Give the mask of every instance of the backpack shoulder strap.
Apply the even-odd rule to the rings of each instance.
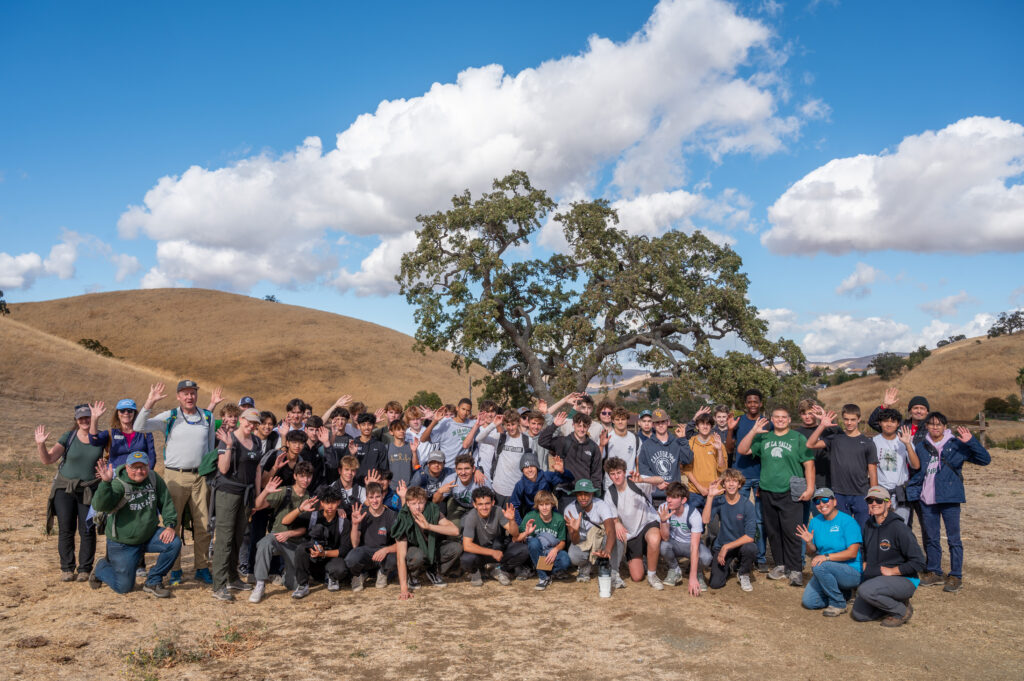
[[[609,496],[611,500],[613,507],[617,507],[618,497],[618,491],[615,485],[613,484],[609,486]]]
[[[530,437],[525,433],[521,433],[523,446],[524,454],[532,452],[532,449],[530,445]]]
[[[637,484],[627,477],[626,481],[629,488],[642,497],[649,500],[648,496],[642,490]]]
[[[505,443],[507,439],[507,434],[503,432],[499,437],[492,460],[490,470],[490,477],[492,480],[497,468],[498,461],[503,449]]]
[[[312,530],[316,524],[318,517],[318,511],[313,511],[310,516],[307,530]]]

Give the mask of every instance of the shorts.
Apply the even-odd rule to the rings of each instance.
[[[660,524],[656,521],[652,521],[643,527],[636,537],[627,540],[626,547],[625,557],[627,561],[638,558],[643,558],[646,554],[646,534],[651,528],[658,529]]]

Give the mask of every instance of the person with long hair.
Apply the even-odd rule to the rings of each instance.
[[[156,454],[153,434],[148,432],[142,433],[134,431],[133,426],[138,412],[138,408],[134,400],[127,398],[119,400],[112,416],[110,430],[106,433],[99,433],[90,440],[93,445],[101,444],[103,440],[107,440],[110,464],[116,470],[127,461],[130,454],[137,451],[146,453],[148,465],[151,470],[156,467]]]

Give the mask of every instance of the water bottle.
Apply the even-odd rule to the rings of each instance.
[[[610,598],[612,594],[612,577],[610,563],[608,559],[600,559],[597,564],[598,574],[599,594],[601,598]]]

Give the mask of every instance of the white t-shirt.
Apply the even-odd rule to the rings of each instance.
[[[908,453],[904,444],[897,436],[889,440],[879,433],[873,439],[877,454],[877,474],[878,484],[888,489],[893,489],[906,483],[909,477],[908,460]]]
[[[436,447],[435,443],[423,441],[421,436],[426,427],[421,427],[419,432],[415,432],[411,427],[406,429],[405,440],[410,446],[415,439],[420,439],[420,443],[417,449],[417,458],[418,462],[421,466],[425,465],[430,454]]]
[[[496,445],[501,434],[497,429],[496,425],[492,423],[486,426],[479,431],[475,439],[477,450],[475,460],[476,467],[484,474],[488,487],[491,482],[490,475],[491,467]]]
[[[635,470],[638,451],[637,442],[639,438],[636,434],[628,431],[624,436],[619,436],[613,430],[610,434],[606,450],[606,460],[616,456],[626,462],[626,471],[627,475]],[[605,473],[603,482],[605,490],[609,489],[612,483],[607,473]]]
[[[670,541],[687,545],[691,542],[691,532],[703,533],[703,524],[700,511],[685,503],[681,509],[681,513],[670,515],[669,519]],[[659,506],[659,512],[667,509],[667,502]]]
[[[643,528],[650,523],[659,521],[657,513],[650,501],[650,496],[655,486],[645,483],[635,483],[644,494],[639,496],[627,485],[623,491],[618,492],[618,498],[615,507],[617,514],[628,533],[628,538],[632,539],[639,535]]]
[[[589,522],[587,518],[599,524],[603,524],[605,520],[617,518],[617,514],[615,508],[609,503],[599,498],[593,498],[591,508],[581,520],[580,530],[579,532],[581,541],[585,539],[589,530],[593,525]],[[580,517],[576,507],[578,505],[574,502],[567,507],[564,512],[564,518],[575,518]]]
[[[431,442],[435,443],[445,456],[445,467],[454,468],[454,460],[462,451],[462,443],[474,424],[476,420],[469,420],[464,423],[458,423],[451,417],[447,417],[435,426],[431,434]]]
[[[506,435],[500,454],[495,450],[495,455],[499,456],[491,488],[498,494],[507,497],[511,495],[516,485],[522,477],[522,472],[520,465],[523,455],[527,452],[524,448],[523,437],[521,433],[513,436]],[[528,435],[525,440],[529,441]],[[489,467],[485,474],[489,472]]]

